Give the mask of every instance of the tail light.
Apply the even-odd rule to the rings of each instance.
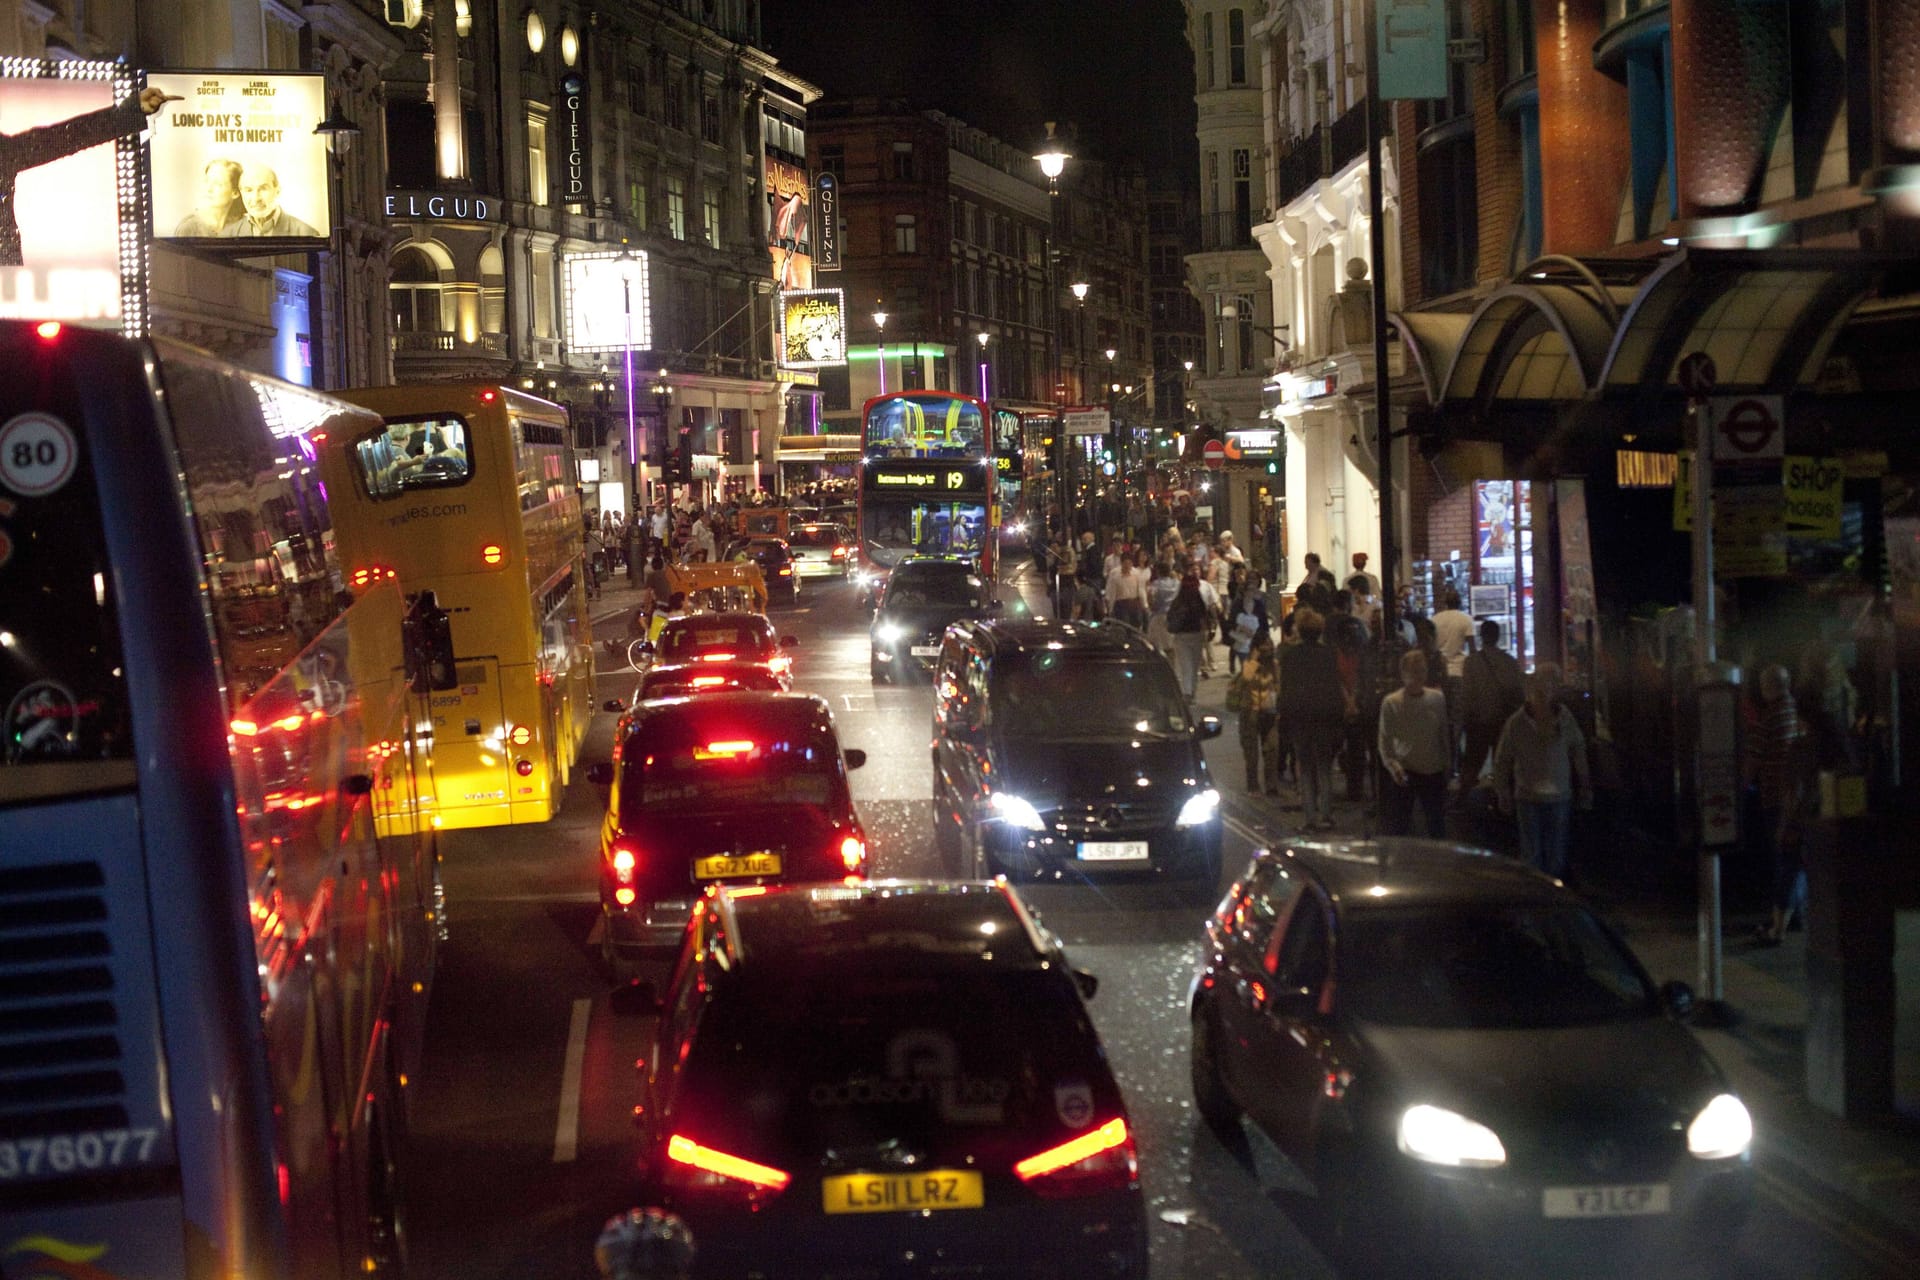
[[[844,560],[848,553],[848,548],[844,546],[835,546],[831,553],[831,558],[835,560]]]
[[[839,848],[840,857],[847,871],[856,874],[862,872],[865,866],[867,855],[867,849],[864,841],[858,834],[849,834],[842,839]]]
[[[790,567],[785,567],[783,566],[776,571],[778,576],[790,576],[792,571]]]
[[[636,853],[631,849],[620,847],[613,852],[612,861],[616,882],[629,885],[633,884],[637,861]]]
[[[57,338],[62,331],[62,322],[49,320],[39,323],[36,327],[36,332],[41,338],[51,340]]]
[[[515,762],[515,772],[522,777],[530,777],[534,771],[534,764],[530,759],[522,758]]]
[[[1046,1198],[1067,1198],[1125,1189],[1138,1179],[1137,1147],[1124,1119],[1117,1118],[1088,1133],[1015,1163],[1014,1172],[1036,1195]]]
[[[504,562],[505,554],[503,547],[497,544],[486,544],[481,550],[481,556],[483,563],[489,566],[496,566]]]
[[[668,1140],[665,1179],[671,1189],[690,1192],[725,1192],[753,1201],[767,1199],[784,1191],[791,1182],[791,1175],[784,1171],[701,1145],[680,1134],[674,1134]]]

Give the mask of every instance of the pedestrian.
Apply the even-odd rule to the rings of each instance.
[[[1422,812],[1426,836],[1439,840],[1445,837],[1444,811],[1451,754],[1449,747],[1449,724],[1444,694],[1427,686],[1427,658],[1420,650],[1409,650],[1400,657],[1399,668],[1402,686],[1381,700],[1377,726],[1377,754],[1390,782],[1381,795],[1382,831],[1390,835],[1411,835],[1415,804]]]
[[[1365,579],[1367,585],[1366,596],[1377,601],[1381,593],[1380,580],[1368,571],[1369,553],[1365,551],[1354,551],[1351,556],[1352,572],[1348,580],[1351,586],[1351,577],[1360,577]]]
[[[1435,640],[1445,666],[1443,687],[1446,693],[1456,735],[1461,721],[1460,700],[1460,683],[1464,669],[1464,663],[1475,625],[1471,617],[1461,610],[1461,597],[1456,589],[1448,588],[1442,598],[1443,608],[1432,616]]]
[[[1106,597],[1111,618],[1144,631],[1148,624],[1147,596],[1148,571],[1143,566],[1144,557],[1122,555],[1108,574],[1105,585]]]
[[[1339,760],[1348,801],[1364,802],[1370,762],[1373,756],[1378,711],[1370,658],[1370,636],[1364,623],[1351,614],[1351,595],[1345,589],[1322,593],[1329,607],[1324,616],[1324,641],[1335,654],[1340,685],[1345,699],[1345,714],[1339,749]]]
[[[1089,529],[1080,534],[1080,554],[1074,570],[1075,583],[1073,590],[1073,617],[1076,622],[1091,622],[1100,616],[1100,588],[1106,584],[1106,567],[1100,556],[1100,549],[1094,540],[1093,531]]]
[[[1330,831],[1334,825],[1332,812],[1331,758],[1346,718],[1346,699],[1340,685],[1337,660],[1332,650],[1322,642],[1325,622],[1317,610],[1298,610],[1292,619],[1299,643],[1286,647],[1280,658],[1279,717],[1282,731],[1290,737],[1302,793],[1304,828]]]
[[[1246,659],[1228,690],[1227,708],[1237,713],[1240,740],[1246,767],[1247,791],[1253,795],[1279,795],[1279,763],[1272,734],[1277,718],[1277,663],[1271,638],[1263,631],[1253,640]]]
[[[1758,836],[1771,869],[1771,921],[1755,930],[1755,939],[1763,945],[1779,945],[1788,929],[1800,923],[1805,909],[1807,886],[1800,845],[1811,776],[1812,743],[1793,699],[1790,675],[1784,666],[1773,665],[1761,671],[1759,702],[1746,736],[1746,771],[1748,784],[1758,793]]]
[[[1206,613],[1206,623],[1200,647],[1199,679],[1210,679],[1215,669],[1213,650],[1215,640],[1222,635],[1221,625],[1224,611],[1224,600],[1211,581],[1210,569],[1198,569],[1198,587]]]
[[[1260,579],[1244,565],[1236,565],[1231,578],[1225,612],[1231,627],[1229,634],[1229,672],[1234,672],[1243,664],[1256,640],[1267,635],[1269,626],[1264,589]]]
[[[1180,580],[1164,561],[1156,561],[1152,566],[1147,592],[1148,621],[1146,631],[1150,645],[1171,661],[1173,653],[1173,644],[1167,621],[1170,608],[1178,593]]]
[[[1583,809],[1591,806],[1591,786],[1585,739],[1571,712],[1557,702],[1560,672],[1556,664],[1543,662],[1525,681],[1525,704],[1507,720],[1495,751],[1494,786],[1500,811],[1516,818],[1521,856],[1536,868],[1557,879],[1565,876],[1571,811],[1576,802]]]
[[[1195,700],[1200,663],[1210,624],[1210,614],[1202,594],[1203,583],[1194,569],[1189,568],[1180,581],[1177,593],[1169,607],[1166,624],[1174,648],[1174,663],[1182,690],[1189,703]]]
[[[1517,660],[1501,648],[1501,629],[1499,621],[1488,617],[1479,624],[1479,647],[1464,660],[1461,690],[1461,717],[1466,745],[1459,770],[1462,792],[1471,790],[1481,777],[1507,720],[1524,702],[1524,674]]]

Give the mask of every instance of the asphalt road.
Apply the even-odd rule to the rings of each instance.
[[[597,826],[605,798],[578,769],[561,816],[546,826],[452,833],[446,840],[444,874],[451,932],[433,993],[426,1061],[413,1085],[406,1167],[408,1230],[415,1275],[440,1280],[521,1280],[592,1276],[591,1243],[602,1221],[633,1203],[631,1108],[637,1097],[635,1064],[652,1023],[612,1013],[593,955]],[[1027,899],[1102,983],[1092,1007],[1138,1129],[1155,1276],[1238,1280],[1285,1275],[1309,1280],[1338,1274],[1315,1246],[1311,1196],[1281,1155],[1257,1136],[1231,1151],[1196,1120],[1189,1097],[1185,991],[1198,954],[1199,912],[1165,889],[1057,884],[1029,888]],[[776,624],[797,636],[795,687],[830,699],[844,746],[865,748],[869,763],[851,776],[879,876],[943,877],[930,830],[929,691],[924,685],[873,686],[868,677],[865,620],[848,592],[815,587],[796,609],[775,609]],[[1849,1280],[1912,1274],[1847,1217],[1846,1206],[1771,1176],[1733,1265],[1741,1276]],[[1216,782],[1227,796],[1226,876],[1231,879],[1260,840],[1261,808],[1242,794],[1238,743],[1230,732],[1208,747]],[[587,743],[585,761],[608,759],[612,716],[601,714]],[[602,698],[628,695],[631,675],[602,674]],[[1767,1170],[1763,1133],[1757,1158]]]

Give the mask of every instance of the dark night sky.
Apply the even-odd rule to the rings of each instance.
[[[1037,147],[1047,120],[1073,121],[1080,130],[1080,151],[1109,160],[1137,159],[1149,166],[1172,165],[1187,186],[1196,183],[1192,60],[1184,38],[1181,0],[763,0],[765,43],[785,67],[837,98],[880,94],[909,97],[916,105],[938,108],[1022,148]]]

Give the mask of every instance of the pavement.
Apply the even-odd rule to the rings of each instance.
[[[1762,915],[1728,913],[1722,982],[1731,1025],[1695,1029],[1753,1115],[1757,1132],[1756,1171],[1764,1190],[1894,1276],[1920,1275],[1920,913],[1903,914],[1897,963],[1903,1040],[1900,1107],[1893,1116],[1847,1121],[1816,1107],[1806,1096],[1805,1075],[1808,992],[1805,933],[1790,933],[1779,947],[1762,947],[1745,940]],[[1698,984],[1699,948],[1693,905],[1632,876],[1583,875],[1577,848],[1572,876],[1630,944],[1656,982],[1678,977]],[[1230,722],[1212,751],[1229,818],[1274,840],[1291,835],[1300,814],[1297,796],[1268,797],[1246,795],[1231,714],[1224,707],[1228,682],[1226,649],[1216,644],[1213,676],[1199,684],[1196,709]],[[1053,616],[1042,578],[1026,558],[1009,556],[1001,569],[1000,595],[1010,615]],[[593,604],[594,625],[619,625],[638,603],[639,592],[617,574]],[[1334,814],[1337,831],[1352,834],[1369,831],[1369,804],[1345,800],[1344,780],[1336,768]],[[1613,868],[1618,851],[1596,850],[1591,862]]]

